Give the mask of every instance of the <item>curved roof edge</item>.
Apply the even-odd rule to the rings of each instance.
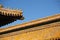
[[[5,28],[0,28],[0,33],[8,31],[15,30],[21,28],[26,28],[33,25],[34,26],[35,25],[36,27],[37,24],[42,25],[51,23],[55,22],[60,21],[60,14],[55,14],[57,15],[51,16],[44,18],[39,19],[28,22],[21,24],[9,27]]]
[[[8,16],[22,16],[23,11],[20,9],[16,9],[4,8],[3,5],[0,4],[0,14]]]

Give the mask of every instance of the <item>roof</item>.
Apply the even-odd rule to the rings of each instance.
[[[0,13],[1,15],[12,16],[22,16],[23,11],[20,9],[21,10],[17,9],[14,9],[1,7],[3,5],[0,5]]]
[[[58,26],[60,22],[60,14],[57,14],[55,15],[44,18],[35,20],[21,24],[9,27],[5,28],[0,28],[0,34],[9,33],[7,32],[19,31],[16,29],[21,29],[22,30],[30,28],[33,28],[34,25],[34,27],[38,25],[38,26],[41,25],[39,26],[52,23],[58,22]]]
[[[1,17],[0,22],[0,26],[3,26],[8,24],[12,22],[18,20],[16,19],[23,20],[24,18],[22,14],[24,12],[22,10],[18,10],[14,9],[4,8],[1,4],[0,6],[0,19]]]

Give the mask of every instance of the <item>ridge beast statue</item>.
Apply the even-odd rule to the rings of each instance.
[[[17,10],[5,8],[1,5],[0,6],[0,27],[12,22],[18,20],[16,19],[23,20],[24,18],[22,14],[22,10]]]

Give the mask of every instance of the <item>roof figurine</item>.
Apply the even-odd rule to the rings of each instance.
[[[7,24],[12,22],[18,19],[21,20],[25,19],[24,18],[22,14],[24,12],[21,10],[17,10],[5,8],[4,9],[3,5],[0,5],[0,19],[1,17],[0,22],[0,27]]]

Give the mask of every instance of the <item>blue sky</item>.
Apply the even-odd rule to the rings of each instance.
[[[5,26],[1,26],[4,28],[5,27],[12,26],[18,24],[19,24],[33,20],[34,20],[48,16],[54,15],[55,14],[59,14],[60,12],[60,0],[0,0],[0,3],[4,5],[5,8],[10,7],[8,8],[17,9],[15,8],[22,9],[23,10],[23,14],[25,18],[24,20],[18,20],[12,23]]]

